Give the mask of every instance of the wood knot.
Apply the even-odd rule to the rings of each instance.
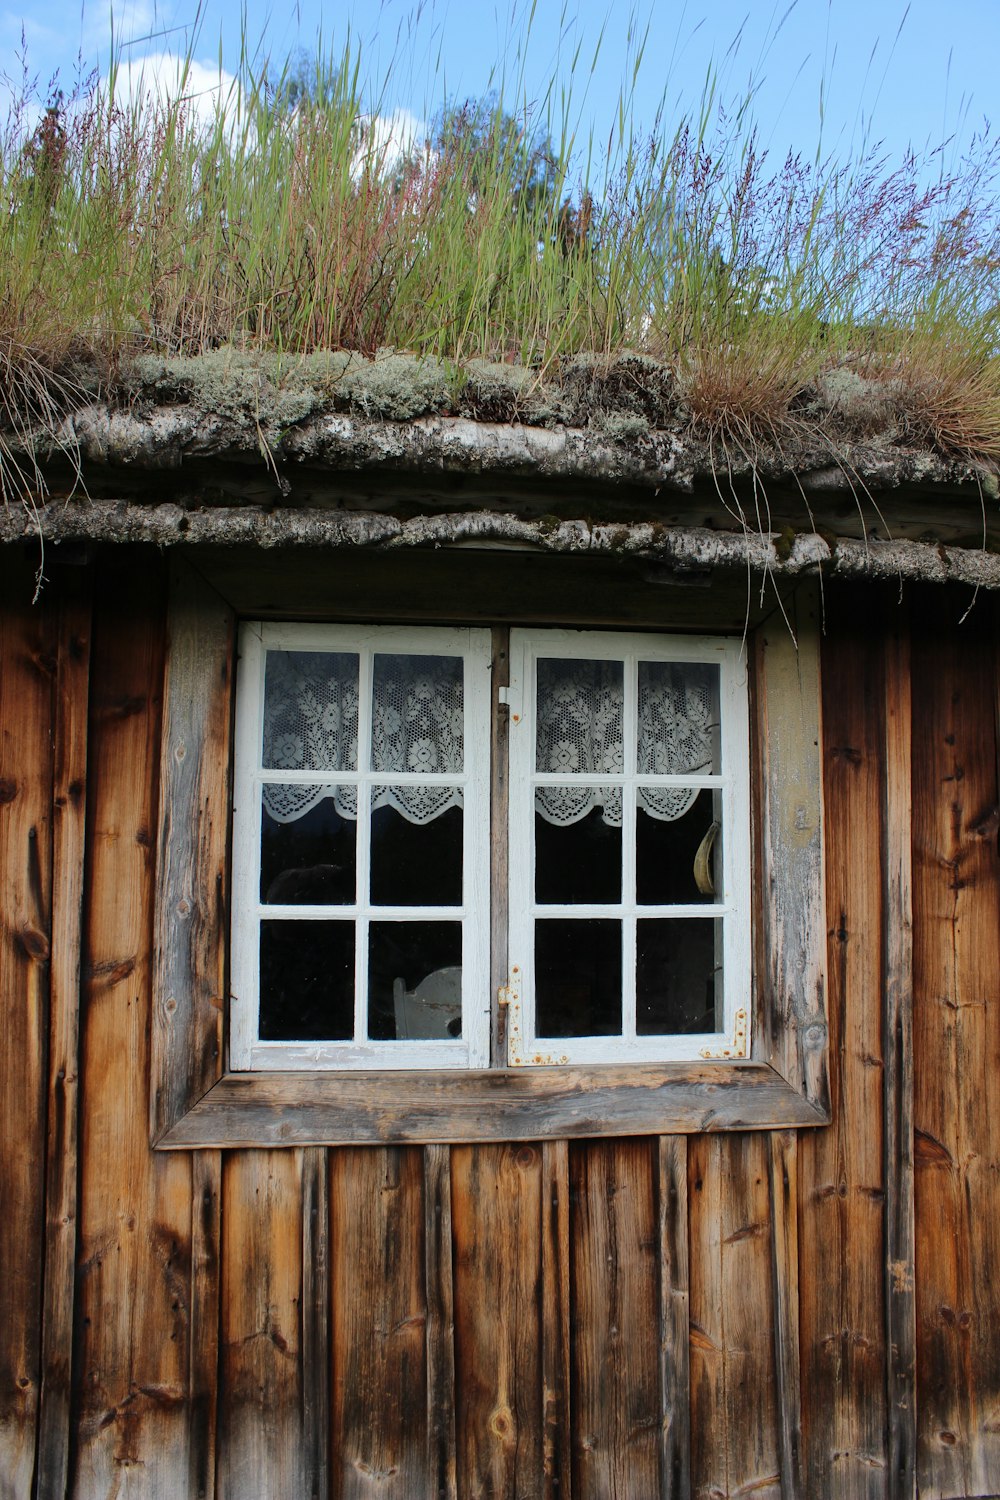
[[[495,1407],[490,1416],[488,1425],[491,1433],[502,1440],[508,1439],[513,1430],[513,1415],[508,1405]]]
[[[20,929],[20,940],[23,948],[29,957],[37,961],[46,961],[49,956],[49,942],[45,933],[34,927],[25,926]]]
[[[16,780],[5,778],[0,780],[0,805],[8,804],[16,799],[18,790]]]

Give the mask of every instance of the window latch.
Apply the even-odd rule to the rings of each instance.
[[[497,687],[499,705],[507,706],[511,711],[510,717],[512,723],[516,724],[520,722],[521,715],[520,700],[516,693],[512,697],[512,691],[509,686],[504,685]]]

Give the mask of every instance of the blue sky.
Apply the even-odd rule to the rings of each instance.
[[[817,147],[823,98],[823,144],[837,154],[848,155],[861,139],[884,142],[889,159],[954,137],[953,154],[993,112],[1000,43],[1000,0],[831,0],[800,0],[788,10],[787,0],[639,0],[635,2],[537,0],[526,43],[529,3],[495,5],[477,0],[427,0],[419,10],[412,0],[324,3],[306,0],[278,9],[247,0],[148,0],[50,0],[43,6],[0,2],[0,71],[16,77],[23,28],[29,71],[45,83],[57,68],[63,80],[73,77],[78,57],[88,67],[107,67],[113,33],[128,58],[192,48],[203,78],[237,68],[243,32],[276,62],[291,53],[341,46],[349,35],[362,43],[366,74],[379,81],[395,57],[391,83],[378,102],[384,114],[403,109],[424,120],[446,92],[452,97],[480,96],[500,74],[519,78],[527,97],[539,98],[552,76],[567,79],[578,46],[574,98],[582,132],[605,138],[614,121],[623,80],[631,79],[629,29],[649,30],[633,94],[633,114],[640,128],[651,125],[665,91],[668,123],[695,105],[709,69],[715,64],[723,98],[740,98],[752,78],[759,84],[755,107],[763,140],[776,155],[792,147],[811,156]],[[591,63],[599,37],[602,41],[592,74]]]

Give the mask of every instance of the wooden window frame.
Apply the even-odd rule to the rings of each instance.
[[[233,737],[233,674],[237,618],[297,609],[304,617],[378,619],[389,608],[396,620],[428,620],[418,587],[422,568],[412,557],[413,602],[347,582],[338,594],[334,552],[300,573],[297,558],[256,578],[252,560],[202,553],[172,558],[161,764],[152,1025],[151,1140],[160,1149],[452,1142],[794,1128],[830,1122],[820,742],[819,601],[814,581],[804,580],[760,621],[749,620],[753,898],[753,1021],[748,1060],[380,1072],[233,1072],[226,1067],[226,998],[228,990],[230,814]],[[476,591],[475,573],[460,560],[466,584],[430,617],[606,627],[608,614],[591,618],[589,602],[555,598],[541,609],[500,596]],[[629,623],[665,630],[705,625],[717,613],[719,630],[732,630],[737,615],[735,595],[687,605],[680,589],[665,604],[654,582],[647,605],[630,603]],[[495,941],[491,984],[497,1005],[507,958]],[[502,802],[507,792],[494,775],[491,795]]]

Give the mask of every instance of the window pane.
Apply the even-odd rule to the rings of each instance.
[[[369,1036],[375,1040],[448,1039],[461,1037],[461,994],[462,928],[460,922],[371,922],[369,932]]]
[[[647,904],[683,904],[708,903],[722,899],[722,846],[720,794],[713,790],[639,788],[636,833],[636,881],[637,902]]]
[[[722,921],[696,918],[645,919],[637,921],[637,993],[636,1026],[638,1035],[678,1034],[719,1031],[722,1018]]]
[[[262,787],[260,900],[272,904],[350,904],[355,901],[356,795],[354,787],[342,788],[332,786],[267,784]]]
[[[567,920],[538,920],[535,933],[535,1032],[540,1037],[561,1037],[620,1034],[622,1025],[621,973],[622,960],[621,925],[617,920],[595,919]]]
[[[330,770],[357,770],[359,656],[355,654],[327,652],[286,652],[269,650],[266,662],[263,727],[263,768]]]
[[[645,775],[660,774],[681,775],[692,773],[713,774],[720,770],[720,726],[719,667],[710,663],[640,662],[638,666],[638,773]]]
[[[261,923],[260,950],[260,1036],[262,1040],[350,1040],[354,1030],[354,984],[355,928],[351,921],[286,921],[266,920]]]
[[[537,665],[536,771],[567,775],[623,771],[623,662],[542,658]]]
[[[547,807],[536,798],[535,825],[535,899],[540,903],[564,904],[575,903],[607,904],[620,903],[622,883],[622,838],[620,812],[616,824],[608,819],[606,810],[600,805],[593,806],[581,817],[569,822],[553,821],[547,814]],[[544,788],[545,792],[561,792],[563,788]]]
[[[374,660],[372,723],[372,769],[379,772],[461,773],[464,768],[463,749],[463,661],[462,657],[376,654]]]
[[[371,902],[382,905],[461,905],[463,890],[463,813],[461,807],[446,805],[455,795],[455,788],[432,787],[425,790],[439,795],[446,809],[428,820],[416,820],[412,814],[409,793],[424,794],[424,787],[373,787],[373,810],[371,820]]]

